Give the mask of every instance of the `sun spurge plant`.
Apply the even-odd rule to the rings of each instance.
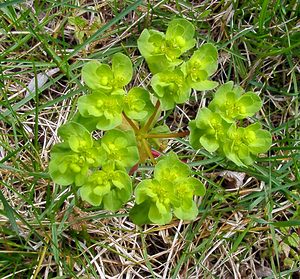
[[[164,154],[168,138],[184,137],[188,135],[191,146],[196,150],[203,148],[212,153],[217,153],[237,165],[245,167],[254,163],[258,155],[267,151],[271,145],[271,134],[262,128],[261,124],[255,120],[255,115],[262,106],[262,101],[255,92],[246,92],[240,87],[228,82],[220,86],[213,95],[213,99],[208,106],[199,109],[196,118],[189,122],[189,131],[172,133],[167,125],[158,124],[162,111],[171,110],[178,104],[182,104],[188,101],[192,91],[213,90],[219,83],[210,79],[217,70],[218,60],[217,49],[212,43],[206,43],[194,50],[196,43],[194,36],[195,30],[193,24],[182,18],[176,18],[170,22],[165,33],[155,30],[145,29],[140,36],[137,43],[140,52],[146,61],[152,75],[149,88],[137,86],[129,87],[133,74],[133,66],[130,58],[121,53],[112,54],[110,63],[106,64],[93,60],[86,63],[82,69],[82,78],[88,89],[88,94],[80,96],[77,103],[78,111],[71,121],[61,127],[58,132],[62,142],[57,144],[52,148],[49,166],[49,173],[54,182],[64,186],[73,184],[77,188],[82,200],[94,206],[113,211],[120,210],[131,198],[134,203],[129,212],[129,216],[133,222],[139,225],[150,223],[167,224],[174,218],[190,221],[196,219],[198,212],[196,197],[205,195],[205,188],[202,182],[194,176],[189,165],[173,152]],[[153,176],[142,180],[131,176],[138,169],[140,164],[153,164]]]

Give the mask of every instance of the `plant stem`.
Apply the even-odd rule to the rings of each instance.
[[[123,116],[129,124],[133,129],[135,132],[136,134],[139,130],[139,129],[131,119],[127,117],[125,113],[123,111],[122,114]]]
[[[149,134],[145,135],[145,138],[171,138],[184,137],[190,134],[190,131],[186,131],[182,132],[166,134]]]
[[[158,99],[155,106],[155,110],[154,111],[146,123],[142,129],[145,132],[147,132],[153,121],[157,113],[160,106],[160,102]]]
[[[143,145],[145,149],[147,154],[151,160],[152,164],[155,165],[156,163],[155,159],[154,158],[148,143],[147,140],[143,139],[142,140],[142,145]]]

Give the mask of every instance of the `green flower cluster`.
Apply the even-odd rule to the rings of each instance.
[[[198,209],[193,199],[194,195],[203,196],[205,193],[205,189],[203,184],[198,179],[191,177],[191,171],[188,165],[180,161],[175,153],[171,152],[160,160],[155,167],[153,179],[146,179],[139,183],[135,190],[136,204],[133,208],[130,214],[131,217],[136,224],[155,223],[163,225],[169,223],[172,219],[173,213],[177,218],[185,220],[194,220],[198,214]]]
[[[149,68],[154,75],[152,79],[151,84],[155,95],[160,101],[163,110],[173,109],[175,105],[184,103],[189,99],[192,89],[201,90],[209,90],[215,88],[219,83],[208,79],[217,69],[217,50],[213,45],[208,43],[203,45],[197,50],[193,54],[190,59],[185,62],[179,58],[186,52],[195,46],[195,41],[194,36],[195,30],[193,25],[185,19],[174,19],[169,24],[165,34],[158,31],[145,29],[142,33],[138,40],[138,48],[145,59]]]
[[[63,185],[67,185],[74,184],[80,187],[80,194],[82,199],[95,206],[103,205],[105,209],[112,210],[117,210],[131,197],[132,187],[131,179],[127,173],[125,167],[131,167],[139,161],[139,156],[134,134],[130,131],[125,132],[120,130],[114,129],[106,132],[102,139],[94,140],[88,130],[80,124],[75,122],[70,122],[60,127],[59,132],[60,137],[65,141],[54,146],[51,152],[51,160],[49,164],[49,173],[54,182]]]
[[[146,60],[148,65],[150,69],[153,74],[167,70],[173,70],[175,66],[180,65],[183,61],[178,58],[184,53],[195,46],[196,42],[194,38],[195,29],[193,24],[184,19],[173,19],[169,24],[165,34],[156,30],[152,30],[144,29],[139,38],[137,42],[139,51]]]
[[[255,93],[251,92],[244,93],[244,90],[238,86],[234,87],[233,82],[229,82],[219,87],[207,109],[206,108],[199,109],[195,120],[190,121],[190,143],[196,149],[203,147],[210,152],[218,151],[239,166],[244,166],[253,164],[255,157],[260,153],[266,152],[270,148],[272,141],[270,132],[261,129],[261,124],[257,122],[246,127],[237,127],[237,120],[241,120],[247,117],[253,116],[261,107],[262,103],[259,97]]]
[[[90,61],[82,68],[82,76],[86,85],[91,89],[92,93],[79,98],[78,103],[79,112],[82,117],[82,121],[91,121],[95,124],[95,128],[102,130],[110,130],[118,126],[122,123],[122,111],[129,117],[135,120],[142,120],[147,118],[153,111],[154,107],[150,99],[150,95],[148,91],[142,88],[136,87],[132,88],[128,93],[125,92],[124,87],[131,81],[133,72],[131,60],[125,55],[121,53],[117,53],[112,56],[112,67],[106,64],[102,64],[97,61]]]
[[[65,141],[55,145],[51,151],[51,160],[49,164],[49,172],[54,182],[55,182],[61,185],[68,185],[73,183],[77,186],[81,186],[83,185],[88,174],[89,168],[98,167],[102,162],[104,158],[103,158],[98,141],[93,140],[90,134],[83,125],[73,122],[72,122],[60,127],[58,131],[59,135]]]
[[[108,210],[115,211],[119,209],[130,198],[132,191],[132,182],[130,177],[127,173],[126,170],[121,168],[117,169],[113,163],[106,163],[101,170],[97,170],[92,173],[87,179],[86,183],[80,188],[80,192],[82,199],[88,202],[93,205],[99,205],[103,203],[104,208]]]

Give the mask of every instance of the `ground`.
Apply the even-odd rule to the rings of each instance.
[[[300,206],[299,100],[300,6],[298,1],[123,1],[16,1],[0,2],[0,224],[0,278],[225,278],[300,278]],[[249,168],[237,167],[204,150],[194,151],[188,143],[187,138],[170,140],[164,152],[173,150],[193,167],[193,174],[205,184],[207,191],[205,197],[198,199],[199,215],[194,222],[184,222],[174,219],[169,225],[159,226],[155,225],[135,226],[128,217],[128,210],[134,205],[129,201],[122,210],[112,213],[90,207],[78,199],[74,188],[60,186],[52,182],[47,172],[51,147],[58,142],[57,129],[75,114],[77,98],[88,91],[81,81],[81,69],[86,60],[95,59],[108,62],[112,54],[120,51],[128,55],[135,63],[135,77],[130,85],[149,86],[151,76],[137,48],[136,40],[145,27],[165,31],[170,20],[175,16],[186,18],[195,25],[197,46],[209,41],[217,47],[219,55],[219,68],[212,78],[222,84],[229,80],[259,94],[264,106],[255,116],[272,135],[273,143],[269,152],[263,155]],[[174,112],[163,114],[161,119],[175,131],[186,130],[188,121],[194,118],[197,110],[210,102],[213,92],[194,92],[189,103],[177,106]],[[151,175],[151,166],[140,166],[135,178],[137,182],[145,175]]]

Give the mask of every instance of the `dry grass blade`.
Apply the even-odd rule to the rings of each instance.
[[[295,1],[147,1],[44,1],[6,1],[0,5],[0,225],[0,278],[172,278],[176,279],[217,278],[224,279],[235,278],[300,278],[300,238],[299,221],[300,217],[299,92],[300,69],[299,60],[299,3]],[[112,54],[119,51],[125,52],[138,64],[132,85],[149,86],[151,77],[136,48],[136,40],[144,27],[164,31],[169,21],[175,15],[189,19],[196,27],[198,47],[205,42],[214,42],[219,49],[219,68],[213,79],[222,83],[233,80],[247,89],[257,91],[265,104],[256,116],[273,135],[273,145],[268,155],[260,158],[254,168],[236,168],[202,150],[195,153],[186,140],[170,139],[164,151],[173,150],[193,166],[193,172],[207,187],[207,195],[198,200],[199,216],[193,223],[175,220],[169,225],[136,227],[128,217],[128,210],[133,206],[130,201],[123,210],[113,213],[88,207],[78,199],[77,194],[71,187],[61,187],[50,180],[47,171],[51,146],[60,141],[56,130],[76,113],[76,100],[85,90],[81,83],[80,71],[84,61],[96,58],[105,61]],[[213,92],[200,93],[194,92],[189,102],[176,108],[173,114],[164,113],[158,121],[168,124],[173,132],[186,132],[188,122],[195,118],[198,108],[206,106],[210,102]],[[136,174],[136,182],[151,175],[152,169],[146,167]],[[82,19],[86,25],[81,29],[70,21],[70,17]]]

